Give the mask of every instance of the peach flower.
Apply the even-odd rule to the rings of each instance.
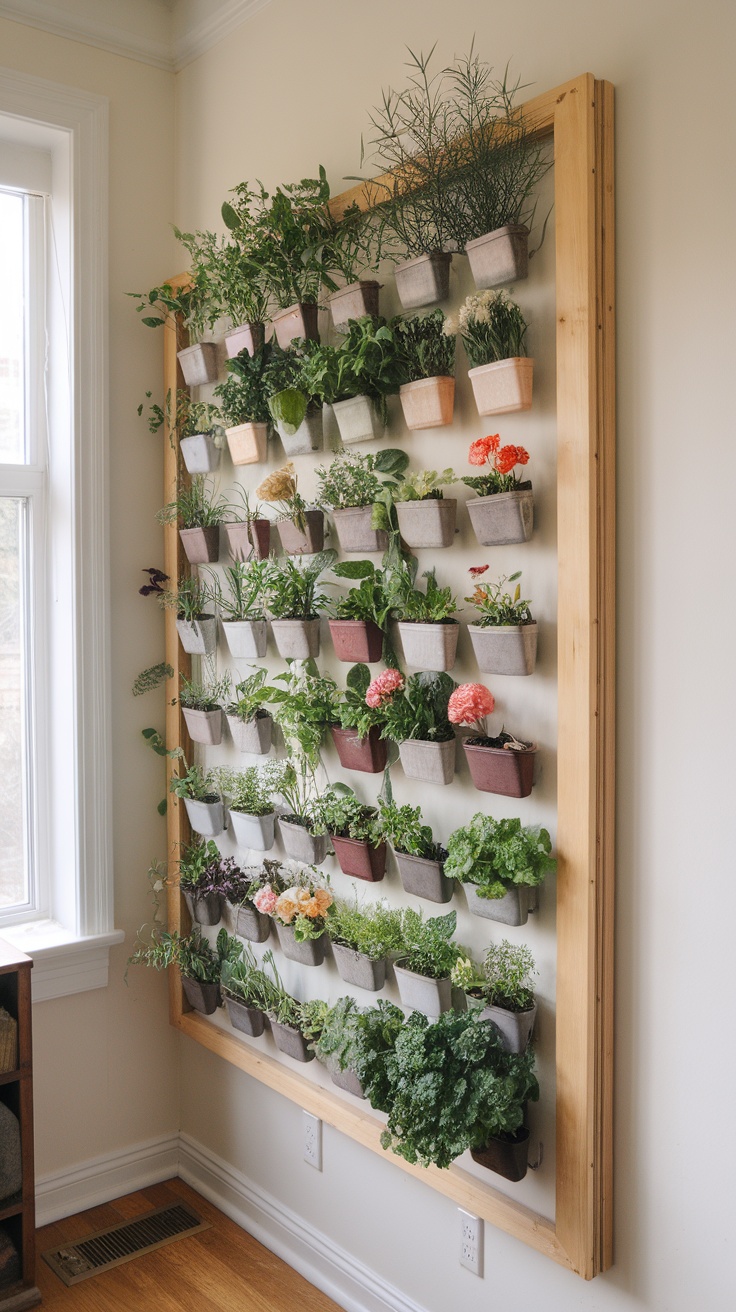
[[[396,669],[387,669],[371,681],[366,692],[365,701],[368,706],[374,709],[379,707],[397,691],[404,687],[404,676]]]
[[[277,901],[275,911],[279,918],[286,924],[290,924],[298,913],[299,909],[297,901],[290,895],[293,890],[288,890],[280,895]]]
[[[482,684],[465,684],[459,686],[452,694],[448,703],[448,718],[451,723],[472,725],[482,722],[486,716],[493,712],[495,705],[495,699],[488,689]]]
[[[277,904],[277,896],[270,885],[266,885],[256,893],[253,899],[254,905],[259,912],[269,915],[273,914]]]

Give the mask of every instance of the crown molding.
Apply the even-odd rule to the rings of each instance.
[[[271,0],[227,0],[216,11],[198,23],[187,28],[175,38],[173,51],[174,67],[177,72],[227,37],[246,21],[271,2]]]

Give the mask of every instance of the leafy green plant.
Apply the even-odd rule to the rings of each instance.
[[[483,965],[484,983],[483,992],[489,1003],[516,1012],[526,1011],[533,1005],[534,997],[532,979],[537,973],[533,956],[529,948],[523,944],[513,945],[505,939],[500,943],[491,943],[486,951]]]
[[[218,608],[226,621],[256,621],[265,619],[265,598],[266,586],[269,569],[269,562],[252,559],[247,561],[237,561],[223,570],[226,592],[213,583],[217,593]]]
[[[176,434],[180,440],[200,433],[215,436],[217,446],[222,446],[223,431],[220,410],[213,404],[193,401],[187,389],[176,390],[176,403],[174,408],[172,402],[172,392],[170,388],[166,395],[164,406],[154,403],[150,406],[147,420],[149,431],[153,434],[157,433],[162,427],[167,426],[171,435]],[[140,403],[137,410],[139,416],[143,415],[144,403]],[[148,390],[145,397],[150,400],[152,393]]]
[[[148,939],[144,939],[145,926],[139,932],[134,951],[128,960],[128,965],[145,965],[157,970],[163,970],[176,965],[184,978],[212,984],[219,983],[223,963],[234,958],[240,953],[242,945],[236,938],[231,938],[225,929],[221,929],[217,937],[215,951],[201,934],[201,927],[197,924],[189,935],[183,937],[176,931],[165,931],[155,924],[151,927]]]
[[[388,577],[392,613],[398,621],[425,623],[439,623],[456,622],[453,618],[457,610],[457,601],[449,586],[443,587],[438,586],[434,567],[421,576],[427,580],[424,594],[416,588],[416,563],[403,562],[391,571]]]
[[[305,1004],[312,1047],[318,1060],[333,1074],[347,1069],[354,1070],[360,1048],[358,1020],[365,1008],[361,1008],[353,997],[341,997],[331,1008],[323,1003]]]
[[[396,323],[395,330],[401,367],[402,383],[406,384],[423,379],[454,375],[456,338],[454,324],[447,319],[440,308],[425,315],[408,317]]]
[[[367,843],[375,847],[379,845],[383,838],[379,814],[376,808],[361,803],[355,795],[343,785],[334,785],[323,793],[320,803],[320,815],[330,835]]]
[[[351,448],[344,448],[337,453],[329,468],[321,467],[316,468],[319,503],[333,510],[366,507],[375,502],[383,486],[393,487],[407,468],[410,459],[406,453],[397,449],[385,449],[375,454],[362,453]]]
[[[219,298],[223,312],[229,316],[234,326],[262,323],[268,318],[271,298],[262,278],[246,264],[246,258],[249,249],[247,232],[240,228],[236,240],[222,243],[212,272],[219,285]]]
[[[252,356],[246,350],[227,362],[228,378],[214,389],[214,393],[219,399],[222,413],[228,425],[232,427],[247,423],[268,423],[270,419],[269,401],[268,363],[273,350],[268,342],[256,350]]]
[[[132,687],[133,696],[140,696],[159,687],[168,679],[174,677],[173,667],[167,662],[161,662],[141,672],[136,678]]]
[[[230,674],[226,673],[221,678],[208,681],[190,679],[182,675],[179,701],[181,706],[191,710],[212,711],[219,709],[229,696],[231,688]]]
[[[145,293],[125,293],[138,301],[136,312],[142,315],[141,323],[152,328],[163,326],[168,315],[180,315],[188,332],[190,343],[200,342],[208,328],[212,328],[220,316],[221,308],[212,285],[202,273],[189,287],[175,288],[169,283],[164,283]]]
[[[370,209],[364,211],[355,202],[346,208],[324,248],[323,258],[330,271],[339,274],[348,286],[365,276],[365,272],[376,272],[382,256],[381,225],[375,212]]]
[[[184,576],[180,578],[177,591],[169,590],[164,590],[159,593],[159,603],[165,609],[172,609],[176,610],[178,618],[192,623],[204,617],[207,613],[207,607],[212,604],[214,600],[211,588],[203,581],[193,576]]]
[[[221,793],[231,811],[257,816],[270,815],[274,810],[273,797],[281,792],[285,763],[272,759],[262,766],[250,766],[240,772],[222,767],[218,772],[218,779]]]
[[[273,991],[268,1000],[268,1005],[265,1009],[269,1017],[278,1024],[286,1025],[303,1032],[310,1029],[311,1021],[310,1009],[287,992],[279,974],[272,950],[267,950],[262,957],[263,965],[269,970],[273,985]],[[313,1013],[314,1003],[311,1009]]]
[[[519,306],[511,300],[508,292],[502,289],[497,291],[489,290],[474,293],[467,297],[458,314],[458,325],[470,366],[475,367],[511,358],[524,356],[527,325]]]
[[[200,801],[211,802],[219,800],[219,781],[215,771],[206,771],[196,763],[190,766],[184,761],[185,768],[184,773],[172,775],[170,782],[170,792],[182,800],[186,798]]]
[[[225,521],[229,507],[221,494],[215,501],[214,493],[203,475],[195,475],[188,486],[180,487],[174,500],[162,508],[155,517],[160,524],[178,523],[183,529],[217,527]]]
[[[476,581],[472,596],[466,597],[466,601],[473,604],[480,611],[479,627],[485,627],[520,625],[527,625],[534,622],[529,601],[522,599],[520,585],[517,581],[521,576],[521,570],[509,576],[503,576],[493,584],[480,584]],[[475,581],[488,567],[474,567],[470,571]],[[503,591],[505,583],[518,583],[513,593]]]
[[[321,675],[312,660],[292,666],[288,671],[274,677],[273,683],[283,685],[268,689],[269,704],[274,706],[274,717],[282,732],[289,755],[304,757],[313,771],[320,765],[320,750],[326,727],[335,721],[338,690],[335,681],[328,675]]]
[[[445,865],[445,874],[452,878],[477,885],[478,897],[490,899],[502,898],[514,885],[538,886],[555,868],[556,862],[551,856],[551,837],[545,828],[523,827],[519,818],[496,819],[483,813],[475,813],[469,824],[456,829],[448,840],[448,855]]]
[[[399,853],[409,855],[428,860],[443,861],[446,855],[446,851],[443,846],[435,841],[431,827],[422,822],[421,810],[419,806],[413,807],[408,804],[398,805],[392,800],[380,799],[379,806],[382,826],[385,837]]]
[[[244,722],[249,722],[259,716],[266,715],[265,705],[268,701],[270,689],[266,687],[266,669],[260,667],[236,685],[235,690],[236,698],[227,705],[227,714],[235,717]]]
[[[380,713],[367,705],[365,698],[371,679],[369,667],[363,664],[356,664],[348,671],[345,690],[336,697],[334,709],[336,722],[344,729],[354,730],[359,738],[365,738],[373,727],[379,727],[382,722]]]
[[[358,585],[351,588],[328,603],[327,610],[332,618],[341,619],[373,621],[382,631],[386,629],[391,612],[391,603],[386,588],[385,574],[368,561],[347,561],[335,565],[332,572],[338,578],[358,581]]]
[[[454,736],[454,729],[448,718],[448,702],[457,685],[448,673],[422,671],[405,679],[396,672],[390,687],[386,687],[386,674],[377,676],[366,693],[367,704],[376,709],[381,725],[381,737],[399,743],[412,739],[437,742],[450,741]]]
[[[337,551],[330,550],[315,554],[307,564],[299,565],[289,556],[269,563],[265,578],[265,597],[268,610],[275,619],[296,619],[307,620],[316,618],[328,605],[327,597],[318,592],[318,584],[322,574],[333,567],[337,559]]]
[[[223,857],[213,840],[208,841],[200,840],[183,845],[179,859],[179,883],[181,889],[195,896],[206,896],[211,893],[223,893],[237,868],[234,859]]]
[[[328,926],[329,935],[332,941],[362,954],[373,960],[380,960],[392,952],[400,952],[403,947],[402,913],[399,909],[389,907],[386,902],[360,903],[356,894],[351,901],[337,899]]]
[[[449,976],[461,952],[460,946],[451,940],[456,928],[457,913],[453,911],[443,916],[429,918],[425,920],[419,912],[408,908],[403,911],[402,926],[406,956],[402,963],[408,970],[432,979],[441,979]]]
[[[273,978],[266,974],[249,944],[243,944],[241,956],[236,960],[226,959],[222,964],[220,977],[223,994],[241,1004],[266,1012],[272,1011],[277,1004],[278,994],[277,986]]]
[[[429,470],[408,473],[391,493],[395,501],[414,501],[443,499],[443,486],[457,482],[456,476],[450,467],[440,472]]]

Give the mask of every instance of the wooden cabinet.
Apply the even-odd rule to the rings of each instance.
[[[0,1073],[0,1099],[20,1121],[22,1172],[22,1187],[19,1194],[0,1200],[0,1228],[9,1236],[19,1255],[21,1267],[21,1278],[10,1285],[0,1282],[0,1312],[21,1312],[40,1303],[41,1295],[35,1284],[35,1220],[31,1016],[31,959],[0,939],[0,1004],[18,1023],[18,1055],[15,1069]]]

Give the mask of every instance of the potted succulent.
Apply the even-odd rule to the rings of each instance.
[[[221,1004],[220,975],[224,962],[239,955],[242,945],[228,935],[224,928],[219,931],[214,951],[202,935],[200,926],[196,924],[189,935],[182,936],[176,931],[166,932],[154,921],[147,940],[143,936],[143,930],[139,931],[135,949],[128,961],[128,965],[142,964],[161,971],[173,966],[179,968],[184,994],[191,1007],[207,1016],[213,1014]]]
[[[259,755],[267,755],[272,745],[273,720],[271,715],[265,708],[265,703],[268,701],[270,690],[265,687],[266,671],[260,667],[235,686],[235,698],[226,707],[227,722],[235,745],[239,751]]]
[[[498,675],[529,675],[534,672],[537,649],[537,625],[531,614],[529,601],[522,599],[519,579],[521,575],[520,570],[508,577],[502,576],[495,584],[482,584],[477,581],[489,567],[472,567],[470,572],[475,584],[473,595],[464,599],[476,607],[480,613],[480,620],[468,626],[477,663],[481,671]],[[513,594],[502,591],[506,583],[517,583]]]
[[[168,389],[164,407],[155,403],[150,406],[148,421],[149,432],[156,433],[163,427],[167,428],[170,438],[177,437],[184,464],[189,474],[204,474],[213,472],[219,468],[224,435],[219,409],[215,405],[192,401],[187,389],[177,389],[175,410],[172,405],[172,391]],[[143,406],[142,402],[138,408],[138,414],[142,416]],[[150,399],[152,392],[147,392],[146,397]]]
[[[237,960],[225,960],[221,970],[221,992],[233,1028],[252,1037],[260,1037],[264,1031],[267,1012],[273,1009],[276,1002],[276,988],[274,982],[263,970],[252,949],[245,944]]]
[[[169,283],[162,284],[145,293],[126,293],[138,300],[137,313],[142,314],[142,323],[148,327],[161,327],[169,316],[179,316],[188,332],[190,345],[177,352],[185,383],[191,388],[216,381],[218,370],[216,343],[201,341],[206,331],[212,328],[220,316],[221,310],[217,287],[209,277],[209,271],[199,259],[195,246],[189,249],[193,259],[191,284],[186,287],[175,288]],[[182,241],[188,234],[182,234],[175,228],[175,233]]]
[[[456,829],[448,840],[444,874],[465,884],[469,908],[474,914],[506,924],[519,925],[526,923],[529,912],[537,907],[539,885],[555,868],[555,861],[551,856],[551,842],[548,830],[541,828],[524,828],[518,818],[495,820],[489,815],[477,812],[468,825]]]
[[[446,849],[434,839],[431,827],[422,823],[421,808],[407,805],[398,805],[386,797],[380,800],[380,814],[384,834],[393,847],[402,884],[406,892],[436,903],[445,904],[452,899],[454,888],[453,881],[444,875],[444,861],[447,855]]]
[[[386,590],[384,574],[366,560],[337,564],[332,569],[336,577],[359,581],[348,591],[329,603],[330,618],[328,622],[336,656],[343,662],[374,663],[389,656],[390,643],[386,632],[391,611],[391,603]]]
[[[334,551],[324,551],[315,555],[308,565],[299,566],[291,559],[270,562],[266,577],[266,602],[272,618],[272,630],[279,654],[285,659],[307,659],[319,655],[320,645],[319,613],[327,607],[327,598],[318,592],[317,587],[320,576],[334,565],[338,554]]]
[[[262,345],[251,354],[246,351],[227,362],[228,378],[215,389],[226,424],[226,434],[232,462],[236,466],[248,465],[265,461],[267,457],[267,446],[270,417],[265,379],[270,350],[268,346]]]
[[[166,609],[173,609],[177,611],[176,627],[183,650],[191,655],[211,655],[216,649],[216,616],[205,609],[213,602],[213,596],[209,586],[194,577],[180,577],[177,591],[158,589],[160,604]]]
[[[285,466],[267,476],[256,491],[257,495],[276,505],[278,512],[277,522],[283,550],[288,555],[313,555],[323,551],[324,541],[324,512],[317,508],[309,508],[299,493],[293,464],[289,461]]]
[[[309,1042],[312,1026],[312,1011],[310,1005],[299,1002],[287,992],[279,975],[272,950],[264,952],[263,963],[268,969],[273,980],[274,990],[267,1012],[273,1037],[278,1049],[296,1061],[305,1062],[313,1060],[315,1055]]]
[[[402,912],[384,902],[359,903],[356,895],[351,901],[336,899],[328,924],[328,930],[338,971],[342,980],[364,990],[376,992],[385,985],[387,961],[390,954],[400,952],[403,946]]]
[[[433,470],[410,473],[391,491],[401,535],[407,547],[412,549],[433,548],[446,548],[453,545],[456,527],[457,502],[455,498],[445,498],[442,489],[444,485],[456,482],[456,476],[450,467],[439,473]]]
[[[230,824],[234,840],[239,847],[259,851],[268,851],[273,847],[275,840],[275,811],[273,799],[280,791],[285,764],[272,759],[262,766],[252,765],[241,771],[221,769],[219,775],[221,793],[227,802]]]
[[[334,710],[339,721],[331,724],[331,733],[341,764],[344,769],[376,774],[384,771],[387,761],[387,746],[380,734],[381,716],[366,704],[365,698],[370,682],[370,672],[365,664],[355,664],[348,673],[346,690],[336,697]]]
[[[286,455],[290,457],[322,449],[324,441],[322,398],[308,390],[309,385],[304,376],[307,358],[320,347],[315,342],[294,342],[288,349],[282,349],[276,344],[271,344],[271,355],[265,379],[268,395],[268,410],[281,440]]]
[[[397,960],[394,967],[402,1005],[409,1009],[418,1010],[429,1016],[438,1016],[452,1007],[452,971],[460,954],[460,947],[451,940],[456,928],[457,914],[453,911],[445,915],[424,920],[421,914],[411,909],[405,909],[402,926],[406,955]]]
[[[470,295],[461,307],[458,316],[458,326],[470,366],[468,374],[472,384],[478,415],[486,415],[528,410],[532,405],[533,360],[524,354],[527,326],[520,309],[504,291],[482,291]]]
[[[365,692],[365,701],[381,726],[381,736],[398,743],[401,763],[407,777],[446,785],[454,779],[456,750],[454,729],[448,718],[448,705],[456,684],[447,673],[424,671],[407,678],[397,670],[386,670],[371,681]]]
[[[222,858],[215,842],[211,839],[205,842],[201,840],[182,847],[178,863],[179,869],[179,886],[193,921],[205,926],[213,926],[221,922],[223,891],[232,862]]]
[[[230,555],[238,562],[253,559],[260,561],[264,560],[269,556],[271,527],[270,520],[263,516],[259,502],[251,509],[248,491],[238,482],[233,488],[241,505],[231,505],[230,510],[238,518],[226,522],[225,527]]]
[[[526,466],[530,457],[523,447],[510,444],[501,447],[499,435],[495,434],[477,440],[470,445],[468,460],[470,464],[480,468],[488,466],[487,472],[461,480],[479,494],[476,498],[472,498],[466,503],[472,526],[479,544],[487,546],[503,545],[528,541],[532,535],[534,520],[534,501],[531,481],[521,480],[515,471],[517,466]]]
[[[441,672],[451,670],[455,663],[459,630],[458,622],[454,617],[458,606],[449,586],[442,588],[437,584],[435,568],[424,572],[426,587],[424,594],[415,588],[416,559],[400,563],[392,572],[390,579],[393,616],[398,620],[398,630],[407,664],[424,671]]]
[[[225,825],[224,807],[219,791],[218,777],[214,771],[205,771],[196,764],[190,766],[184,761],[184,774],[173,774],[170,781],[170,792],[183,801],[192,830],[204,837],[215,837],[224,831]]]
[[[320,467],[315,471],[319,481],[318,502],[331,510],[342,552],[384,552],[388,546],[388,533],[373,527],[373,507],[383,488],[393,488],[406,469],[410,457],[398,449],[386,449],[375,454],[360,453],[343,449],[339,451],[328,468]]]
[[[405,421],[409,430],[421,430],[449,425],[453,419],[455,390],[454,368],[455,364],[456,326],[438,309],[425,316],[412,316],[399,322],[395,330],[400,354],[402,378],[399,394]]]
[[[220,744],[222,737],[222,703],[230,694],[230,676],[226,674],[219,679],[207,681],[186,679],[182,674],[179,701],[189,735],[193,742],[211,746]]]
[[[525,1052],[532,1037],[537,1011],[531,980],[537,972],[530,948],[523,944],[515,945],[504,939],[501,943],[491,943],[486,952],[481,972],[469,958],[459,960],[453,974],[453,983],[465,992],[471,1005],[482,1003],[481,1018],[494,1024],[506,1051],[517,1053]]]
[[[381,227],[372,211],[363,211],[354,203],[345,209],[337,224],[325,257],[331,272],[343,279],[344,284],[330,294],[328,301],[334,327],[339,331],[344,331],[350,321],[369,315],[378,317],[380,283],[374,278],[369,280],[363,276],[365,272],[375,272],[381,260]]]
[[[258,200],[258,194],[251,191],[246,182],[233,189],[235,203],[225,202],[222,208],[222,216],[233,235],[233,240],[223,243],[214,260],[214,276],[219,279],[222,310],[230,317],[233,327],[224,335],[227,355],[232,358],[245,351],[252,355],[264,344],[265,320],[269,317],[270,297],[263,278],[248,265],[247,261],[257,244],[258,231],[254,207]]]
[[[358,1018],[366,1009],[360,1008],[353,997],[342,997],[331,1007],[322,1002],[312,1002],[305,1005],[304,1009],[308,1017],[311,1046],[318,1060],[328,1070],[335,1085],[361,1099],[366,1098],[363,1089],[355,1070],[360,1044],[358,1026]]]
[[[179,488],[175,499],[160,510],[156,517],[160,524],[179,523],[179,535],[190,565],[216,562],[219,556],[220,528],[228,514],[228,506],[221,495],[215,500],[203,476],[195,474],[189,486]]]
[[[386,862],[386,846],[377,809],[362,803],[346,785],[334,785],[321,796],[320,813],[326,826],[340,866],[344,874],[371,882],[379,882],[384,878]]]
[[[533,784],[537,748],[536,744],[519,740],[503,729],[499,735],[488,735],[486,717],[494,711],[495,699],[487,688],[480,684],[464,684],[456,688],[448,703],[448,717],[452,724],[472,726],[474,733],[463,744],[474,785],[477,789],[513,797],[525,797],[530,794]]]
[[[273,884],[267,884],[255,895],[254,904],[259,911],[271,916],[275,923],[281,949],[287,958],[308,966],[317,966],[323,964],[327,939],[326,929],[334,898],[328,887],[321,883],[316,869],[303,868],[293,881],[279,891]],[[286,884],[286,878],[282,875],[282,883]]]
[[[225,591],[216,583],[215,588],[222,629],[232,656],[249,660],[265,657],[267,650],[268,630],[264,601],[269,562],[255,560],[237,561],[223,570]]]

